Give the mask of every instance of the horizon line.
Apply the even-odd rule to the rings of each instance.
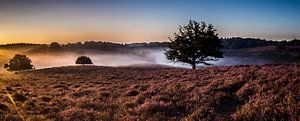
[[[68,42],[64,42],[54,41],[42,43],[36,42],[25,42],[27,41],[21,42],[5,43],[0,43],[0,45],[18,44],[51,44],[52,42],[56,42],[60,44],[76,43],[81,42],[93,42],[91,41],[98,42],[106,42],[118,44],[128,44],[143,43],[160,42],[167,42],[171,40],[150,41],[133,42],[116,42],[108,40],[103,40],[91,39],[89,40],[71,40]],[[298,39],[295,35],[295,38],[291,39],[271,39],[256,37],[243,37],[237,36],[233,36],[231,37],[218,37],[221,39],[235,38],[250,39],[257,39],[269,41],[287,41],[298,40]]]

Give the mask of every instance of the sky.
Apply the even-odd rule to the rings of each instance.
[[[168,41],[168,37],[172,37],[173,33],[177,31],[179,26],[187,24],[188,20],[204,21],[207,23],[213,24],[218,31],[220,37],[247,37],[277,40],[287,40],[295,38],[300,38],[300,0],[101,0],[7,0],[0,0],[0,44],[24,42],[33,43],[49,43],[54,41],[62,43],[83,41],[90,40],[96,40],[123,43],[159,41]]]

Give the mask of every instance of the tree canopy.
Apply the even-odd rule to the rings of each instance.
[[[191,65],[193,69],[196,69],[196,64],[202,64],[209,65],[211,64],[206,61],[216,61],[218,57],[219,58],[223,58],[223,54],[221,50],[222,47],[221,42],[216,32],[217,30],[210,24],[207,25],[205,22],[199,22],[190,20],[188,24],[183,26],[179,26],[179,31],[178,33],[174,33],[174,37],[173,38],[169,38],[171,42],[165,52],[167,59],[172,61],[179,62],[187,63]]]

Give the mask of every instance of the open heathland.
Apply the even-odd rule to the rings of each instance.
[[[204,120],[244,120],[248,121],[257,120],[283,120],[296,121],[300,119],[300,65],[242,65],[238,66],[208,67],[198,69],[195,74],[189,69],[158,66],[112,67],[86,66],[78,66],[60,67],[45,69],[1,74],[0,107],[0,120],[27,120],[32,121],[51,120],[58,121],[62,120],[71,121],[78,121],[101,120],[107,121],[116,120],[124,121],[145,120],[153,121],[164,120],[181,120],[185,121]]]

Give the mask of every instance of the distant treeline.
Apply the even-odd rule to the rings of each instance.
[[[225,49],[238,49],[255,47],[266,46],[300,46],[300,40],[294,39],[296,40],[286,41],[287,40],[281,41],[275,41],[262,39],[248,38],[241,38],[237,37],[235,38],[221,38],[222,44],[223,45]],[[163,48],[168,46],[169,42],[157,42],[141,43],[123,44],[119,44],[115,43],[98,41],[98,42],[93,41],[89,41],[87,42],[71,43],[64,45],[63,46],[63,47],[70,48],[76,48],[95,49],[101,49],[99,48],[106,50],[113,50],[117,48],[121,48],[119,49],[126,48]]]
[[[144,48],[142,47],[151,48],[163,48],[168,46],[169,44],[169,42],[151,42],[149,43],[138,43],[126,44],[127,46],[131,47],[135,47]]]
[[[95,49],[99,49],[107,51],[112,51],[118,49],[123,49],[127,47],[123,44],[113,43],[109,42],[97,41],[98,42],[94,41],[86,41],[84,42],[70,43],[62,45],[62,48],[69,49]]]
[[[8,49],[21,48],[35,47],[42,46],[42,44],[38,44],[28,43],[14,43],[10,44],[0,45],[0,48],[4,49]]]
[[[169,43],[170,42],[157,42],[141,43],[123,44],[114,43],[110,42],[96,41],[87,41],[83,42],[71,43],[61,45],[62,48],[74,49],[74,48],[91,49],[98,49],[109,50],[122,49],[122,48],[126,49],[131,48],[144,48],[142,47],[148,48],[152,48],[167,47]]]
[[[16,43],[12,44],[0,45],[0,48],[9,48],[14,49],[12,48],[29,47],[33,47],[34,51],[50,49],[57,49],[73,50],[90,49],[108,51],[120,51],[128,49],[139,48],[164,48],[168,46],[169,42],[156,42],[142,43],[122,44],[109,42],[97,41],[87,41],[83,42],[71,43],[63,44],[58,45],[61,47],[54,47],[51,48],[51,43],[50,45],[42,44],[22,43]],[[238,37],[234,38],[221,38],[222,44],[224,47],[224,49],[238,49],[255,47],[266,46],[300,46],[300,40],[295,39],[290,41],[275,41],[262,39],[248,38],[243,38]]]
[[[222,38],[221,40],[223,45],[225,49],[236,49],[249,48],[253,47],[268,46],[300,46],[300,40],[295,39],[290,41],[285,41],[287,40],[281,41],[275,41],[262,39],[248,38],[242,38],[239,37],[235,38]]]

